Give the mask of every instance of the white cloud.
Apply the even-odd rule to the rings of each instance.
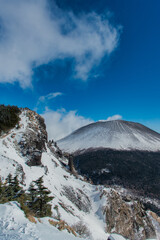
[[[112,116],[111,116],[107,118],[107,121],[118,120],[122,119],[122,116],[117,114]]]
[[[87,119],[82,116],[79,116],[76,111],[71,111],[67,112],[65,109],[61,109],[56,111],[51,110],[46,108],[46,111],[42,114],[41,115],[45,120],[46,125],[49,139],[59,140],[60,139],[66,136],[75,130],[79,128],[92,122],[94,122],[90,119]]]
[[[49,6],[48,0],[1,0],[0,3],[0,83],[13,83],[18,81],[22,87],[31,86],[33,72],[33,68],[57,59],[73,58],[75,63],[74,76],[83,80],[87,79],[89,73],[93,66],[97,65],[104,56],[105,54],[110,55],[117,46],[119,38],[119,28],[111,25],[106,17],[102,17],[95,13],[83,14],[79,16],[75,16],[72,12],[67,12],[58,8],[55,3],[51,13]]]
[[[44,96],[40,96],[38,100],[38,104],[41,102],[45,102],[46,100],[50,100],[57,97],[57,96],[61,96],[64,94],[60,92],[52,92],[54,93],[50,93]]]

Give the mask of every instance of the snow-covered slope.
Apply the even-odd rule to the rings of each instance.
[[[13,176],[17,174],[22,183],[23,188],[28,189],[30,182],[36,180],[43,175],[44,184],[51,192],[54,197],[52,201],[52,205],[53,219],[60,219],[65,221],[70,226],[83,222],[90,233],[90,239],[98,239],[105,240],[109,234],[105,232],[105,217],[99,213],[105,200],[99,198],[101,193],[96,186],[94,186],[86,182],[80,177],[79,179],[71,174],[61,163],[62,159],[57,157],[56,151],[56,147],[53,146],[52,151],[51,151],[46,141],[46,150],[42,152],[41,162],[41,166],[30,166],[26,164],[28,161],[27,156],[23,156],[19,145],[22,141],[25,141],[24,136],[26,137],[26,132],[31,129],[33,135],[36,122],[37,114],[27,110],[23,110],[20,116],[21,120],[19,129],[13,129],[7,134],[0,137],[0,175],[3,181],[10,172]],[[44,233],[44,237],[36,238],[43,240],[47,239]],[[72,239],[74,236],[70,238],[66,237],[60,239]],[[28,117],[30,112],[32,114],[32,118]],[[63,159],[63,163],[68,160]],[[55,150],[55,154],[53,153],[53,149]],[[1,240],[6,238],[0,238]]]
[[[54,240],[73,240],[76,238],[73,236],[66,231],[62,232],[61,232],[57,229],[49,224],[48,220],[50,219],[48,217],[41,219],[40,223],[39,220],[35,218],[36,223],[33,223],[28,220],[25,216],[18,203],[16,202],[12,202],[4,204],[0,204],[0,240],[41,240],[45,239],[50,240],[56,239]],[[80,237],[75,239],[80,240]]]
[[[15,128],[6,134],[0,137],[0,175],[3,181],[10,172],[13,176],[18,175],[21,185],[24,189],[28,189],[29,185],[33,180],[36,180],[43,175],[44,185],[51,191],[51,195],[55,198],[51,201],[52,207],[52,217],[42,219],[35,224],[28,221],[19,207],[16,202],[0,205],[0,240],[27,239],[43,240],[50,239],[62,240],[78,239],[72,233],[68,234],[66,229],[62,233],[49,224],[48,220],[58,221],[61,220],[66,222],[71,227],[75,226],[79,227],[85,225],[87,230],[84,237],[85,239],[98,240],[105,240],[109,237],[109,232],[106,232],[106,220],[109,224],[110,219],[106,219],[107,214],[106,207],[107,205],[111,210],[111,201],[107,200],[107,195],[102,193],[105,191],[109,193],[113,189],[102,186],[96,186],[87,182],[80,176],[74,176],[65,165],[68,161],[61,153],[54,143],[48,142],[46,136],[45,127],[42,120],[38,114],[27,109],[21,109],[19,128]],[[149,232],[152,227],[151,221],[148,221],[146,226],[147,213],[143,211],[143,217],[139,216],[145,225],[144,234],[147,230]],[[122,204],[120,208],[126,206],[127,210],[133,204],[121,200]],[[145,239],[142,233],[142,229],[136,225],[136,229],[138,228],[139,239]],[[131,218],[136,222],[137,217],[134,212],[131,212]],[[114,220],[110,232],[114,232]],[[134,206],[139,206],[138,203],[133,201]],[[114,210],[117,214],[117,209]],[[116,233],[121,233],[120,230]],[[129,235],[129,232],[124,233]],[[123,221],[121,223],[123,226]]]
[[[59,147],[64,151],[72,153],[76,151],[81,150],[92,148],[107,148],[119,150],[133,150],[156,151],[160,151],[160,134],[138,123],[131,122],[120,120],[113,121],[101,121],[94,123],[88,125],[77,130],[68,136],[58,141]]]

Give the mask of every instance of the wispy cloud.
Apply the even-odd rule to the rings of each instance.
[[[48,134],[50,139],[58,140],[64,137],[72,132],[77,129],[92,122],[94,122],[90,119],[88,119],[82,116],[78,115],[77,111],[68,111],[68,113],[65,109],[61,109],[56,111],[54,111],[47,108],[43,114],[41,114],[44,118],[46,123]]]
[[[52,92],[54,93],[50,93],[44,96],[40,96],[38,100],[38,103],[43,102],[47,101],[45,100],[50,100],[57,97],[57,96],[61,96],[64,94],[60,92]]]
[[[119,27],[114,27],[109,21],[107,16],[101,16],[95,13],[82,14],[78,16],[74,15],[71,11],[69,12],[59,9],[55,3],[51,13],[48,0],[1,0],[0,3],[0,83],[11,83],[18,81],[22,87],[29,87],[32,83],[33,69],[43,64],[46,64],[57,59],[62,59],[69,58],[74,59],[74,76],[83,80],[87,79],[92,68],[100,62],[105,55],[109,55],[116,49],[119,39]]]
[[[37,111],[42,108],[43,109],[45,109],[46,105],[48,105],[49,101],[53,99],[59,97],[57,96],[61,96],[64,94],[61,92],[53,92],[46,95],[42,96],[39,97],[35,107],[34,110],[35,111]]]
[[[107,121],[118,120],[122,119],[122,116],[118,114],[111,116],[107,118]]]

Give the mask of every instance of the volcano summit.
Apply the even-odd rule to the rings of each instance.
[[[154,151],[160,151],[160,134],[138,123],[131,122],[122,120],[116,120],[112,121],[101,121],[94,123],[92,123],[77,130],[68,136],[58,141],[58,144],[64,151],[72,153],[80,150],[84,150],[92,148],[103,148],[121,150],[131,150]]]

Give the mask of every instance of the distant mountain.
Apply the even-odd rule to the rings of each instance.
[[[80,174],[84,175],[92,179],[94,184],[106,184],[110,186],[119,185],[131,190],[136,194],[157,199],[158,201],[160,197],[160,134],[138,123],[131,122],[120,120],[113,121],[106,121],[93,123],[79,129],[58,142],[58,144],[63,151],[71,153],[74,155],[74,163]],[[155,211],[159,212],[159,208]]]
[[[120,150],[132,150],[155,151],[160,151],[160,134],[138,123],[120,120],[115,120],[113,121],[101,121],[92,123],[77,130],[68,136],[58,141],[58,144],[61,149],[67,152],[73,153],[74,152],[88,149],[93,148],[104,148]]]

